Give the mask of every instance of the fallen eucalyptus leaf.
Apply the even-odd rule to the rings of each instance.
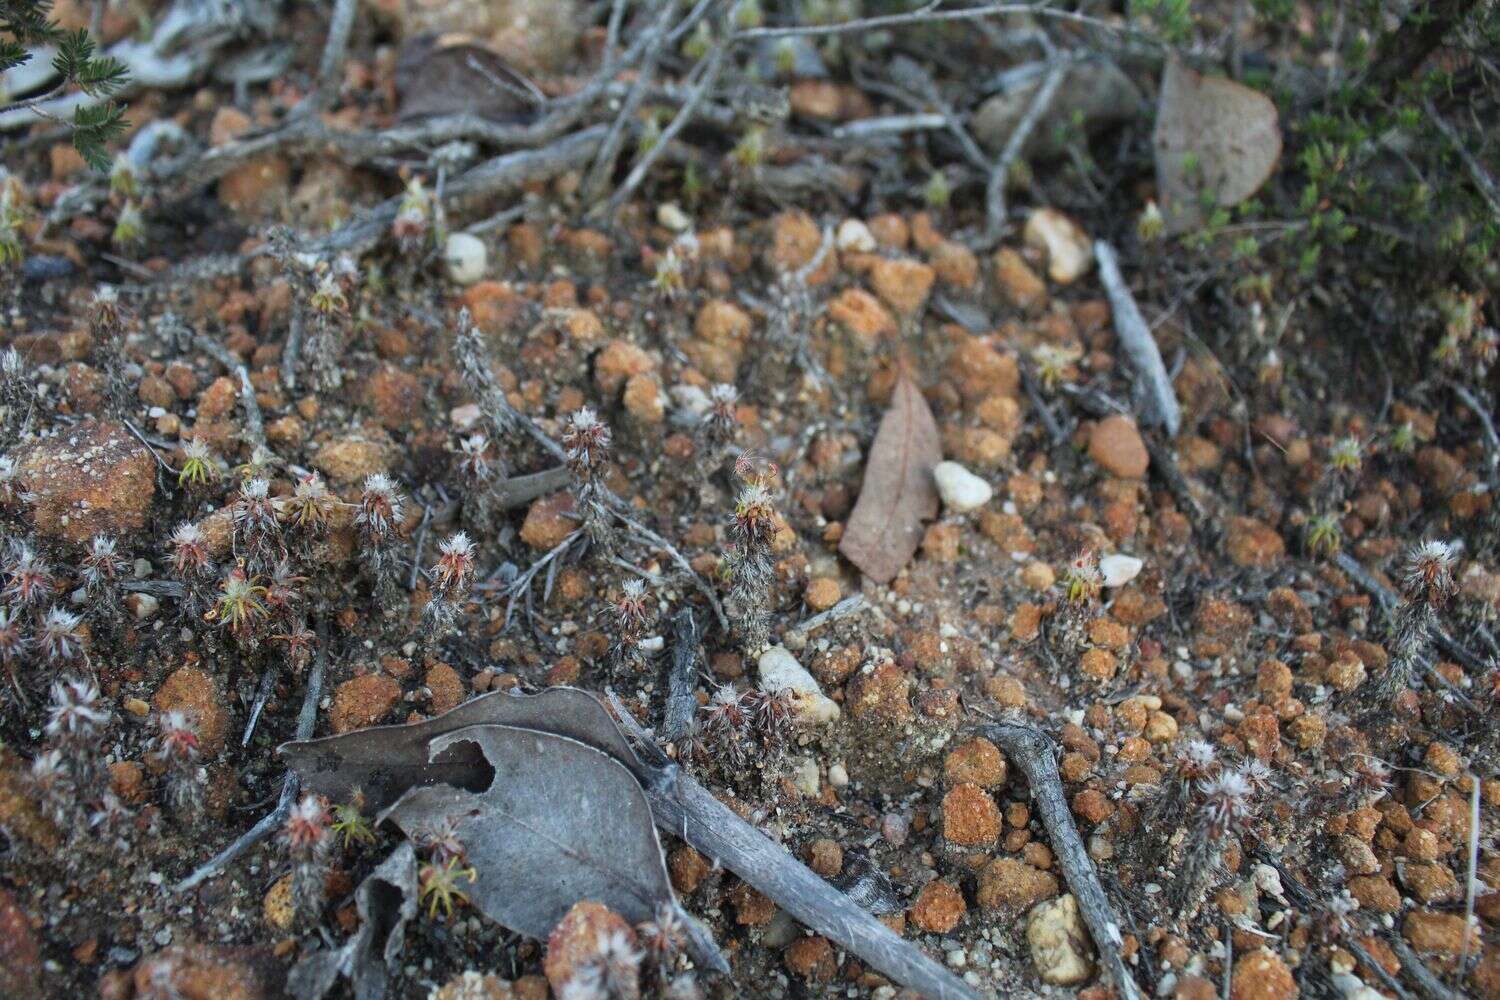
[[[922,523],[937,515],[939,500],[930,472],[942,459],[941,441],[932,413],[916,385],[904,371],[896,382],[890,404],[871,447],[858,500],[846,524],[839,551],[870,578],[883,585],[895,577],[915,553],[921,538]]]
[[[394,821],[410,838],[448,823],[478,875],[469,892],[471,902],[484,914],[509,929],[542,940],[579,900],[599,901],[634,924],[652,919],[659,905],[676,906],[649,805],[634,775],[619,761],[576,740],[540,731],[482,724],[441,735],[428,743],[429,757],[435,764],[455,754],[469,762],[477,752],[487,766],[460,788],[445,784],[411,789],[378,817]]]
[[[419,35],[403,45],[395,71],[395,81],[400,100],[398,117],[403,120],[432,115],[468,113],[500,121],[514,120],[536,105],[542,98],[535,85],[515,70],[492,49],[467,42],[453,42],[439,35]]]
[[[1225,208],[1249,198],[1274,172],[1283,146],[1276,105],[1261,92],[1223,77],[1208,77],[1191,69],[1175,56],[1169,56],[1164,71],[1153,138],[1158,191],[1168,233],[1177,234],[1200,228],[1205,221],[1204,202]]]
[[[554,687],[532,695],[497,692],[477,697],[425,723],[368,728],[343,735],[284,744],[279,751],[307,788],[335,801],[347,801],[357,788],[363,795],[367,808],[379,814],[410,788],[448,783],[462,786],[476,771],[481,759],[477,751],[463,758],[456,754],[438,762],[429,762],[428,742],[446,733],[476,725],[502,725],[540,731],[573,739],[612,757],[639,775],[636,755],[598,698],[578,688]]]
[[[405,925],[415,917],[419,899],[416,858],[411,843],[403,843],[364,880],[356,891],[356,904],[361,923],[355,933],[343,946],[311,953],[297,963],[288,975],[287,990],[297,1000],[320,1000],[334,987],[340,975],[350,978],[354,995],[364,1000],[382,1000],[387,996],[390,972],[403,950]]]

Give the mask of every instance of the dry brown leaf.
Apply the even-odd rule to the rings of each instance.
[[[1200,227],[1204,221],[1204,203],[1230,207],[1253,195],[1275,170],[1283,146],[1276,105],[1261,92],[1223,77],[1207,77],[1189,68],[1174,56],[1168,59],[1162,81],[1153,140],[1159,199],[1169,234],[1183,233]]]
[[[932,468],[942,461],[940,434],[924,397],[906,372],[896,382],[889,408],[881,423],[868,458],[860,496],[847,522],[839,551],[867,575],[879,583],[890,582],[911,558],[920,542],[923,521],[935,517],[940,502],[932,479]]]
[[[541,95],[535,92],[535,86],[492,50],[482,45],[428,34],[407,41],[400,52],[395,72],[395,81],[400,100],[398,119],[404,121],[423,116],[469,113],[499,121],[513,120],[532,108]]]

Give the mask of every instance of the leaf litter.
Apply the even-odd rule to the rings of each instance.
[[[354,995],[364,1000],[383,1000],[388,994],[390,974],[403,949],[405,925],[416,916],[419,898],[417,863],[412,844],[402,843],[356,889],[356,907],[360,919],[358,929],[343,946],[313,952],[299,961],[288,976],[287,991],[298,1000],[319,1000],[330,992],[341,976],[350,979]]]
[[[890,582],[911,559],[920,543],[923,522],[937,516],[939,500],[930,470],[942,461],[941,439],[930,408],[907,371],[903,370],[896,382],[890,404],[871,447],[859,496],[846,524],[839,551],[871,579],[882,584]]]
[[[429,757],[437,762],[456,749],[468,761],[476,748],[486,766],[469,789],[443,784],[412,788],[378,817],[393,822],[411,838],[420,840],[425,830],[451,829],[478,875],[469,891],[470,901],[487,916],[511,930],[542,940],[578,900],[599,901],[634,924],[651,919],[659,905],[675,903],[650,810],[639,784],[626,767],[610,756],[572,739],[540,731],[482,724],[435,737],[428,744]]]
[[[677,904],[665,871],[656,827],[679,837],[756,888],[793,917],[865,960],[873,968],[935,1000],[975,997],[975,993],[943,967],[884,926],[852,898],[817,875],[728,808],[668,758],[617,701],[618,724],[600,699],[582,689],[559,687],[528,695],[500,692],[482,696],[426,722],[360,730],[349,734],[286,744],[279,750],[308,788],[331,798],[346,798],[358,788],[372,807],[412,836],[426,824],[446,821],[454,826],[478,874],[471,898],[491,920],[541,939],[572,905],[587,898],[602,902],[629,918],[646,919],[657,901],[667,902],[685,919],[689,951],[699,965],[726,974],[729,967],[705,928]]]
[[[1276,105],[1266,95],[1227,78],[1200,74],[1174,56],[1168,59],[1163,74],[1153,141],[1158,188],[1168,233],[1177,234],[1201,228],[1205,221],[1204,204],[1229,208],[1252,196],[1273,173],[1283,146]]]

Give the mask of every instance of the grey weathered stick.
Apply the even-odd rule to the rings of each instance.
[[[1384,937],[1400,962],[1402,974],[1407,974],[1429,1000],[1466,1000],[1467,994],[1455,987],[1450,989],[1440,978],[1428,968],[1418,955],[1398,933],[1387,933]]]
[[[698,706],[695,696],[700,637],[696,620],[690,608],[684,607],[673,618],[673,648],[666,681],[666,695],[661,737],[668,741],[676,741],[688,733]]]
[[[598,125],[571,134],[541,149],[519,151],[496,157],[471,169],[445,186],[443,198],[445,205],[517,192],[527,183],[549,179],[564,171],[582,167],[596,151],[608,126]],[[401,198],[395,196],[307,248],[313,253],[329,253],[366,248],[373,245],[387,232],[399,209]]]
[[[884,975],[932,1000],[980,1000],[976,992],[877,920],[716,799],[707,789],[673,765],[614,695],[610,698],[622,726],[631,734],[648,770],[656,772],[656,779],[643,782],[657,826],[680,837],[739,876],[799,922],[855,954]]]
[[[665,45],[666,35],[677,9],[676,4],[663,2],[659,7],[656,19],[647,30],[656,39],[649,44],[637,69],[637,77],[619,108],[583,182],[581,196],[587,204],[599,199],[614,172],[619,154],[636,120],[638,111],[649,90]]]
[[[1180,424],[1180,408],[1158,347],[1120,271],[1116,252],[1105,240],[1099,240],[1094,243],[1095,256],[1111,307],[1116,332],[1133,369],[1137,393],[1143,408],[1142,423],[1165,426],[1169,437],[1176,437]]]
[[[281,359],[281,370],[283,385],[289,391],[294,391],[296,387],[296,376],[304,335],[304,322],[300,310],[294,309],[291,315],[287,337],[284,344]]]
[[[915,131],[926,131],[946,128],[949,119],[940,113],[907,113],[860,120],[833,128],[832,137],[840,141],[864,139],[880,135],[903,134]]]
[[[495,505],[501,509],[511,509],[525,505],[538,498],[565,488],[570,480],[568,470],[562,465],[538,472],[512,477],[496,485],[493,490]]]
[[[1141,994],[1124,960],[1119,924],[1073,820],[1056,765],[1052,740],[1038,729],[1012,723],[990,723],[976,727],[976,731],[990,740],[1025,774],[1044,826],[1050,836],[1052,849],[1078,905],[1081,914],[1121,996],[1126,1000],[1140,1000]]]
[[[335,5],[319,67],[319,75],[316,89],[297,110],[301,112],[314,113],[330,108],[336,99],[342,81],[349,40],[358,6],[357,0],[336,0]]]
[[[988,245],[997,244],[1006,231],[1008,211],[1005,196],[1005,186],[1011,170],[1041,118],[1046,114],[1069,71],[1070,59],[1056,58],[1053,62],[1042,83],[1032,98],[1027,110],[1010,135],[1004,148],[990,171],[986,186],[986,225],[984,242]]]
[[[1276,870],[1284,890],[1296,905],[1306,910],[1327,911],[1327,901],[1305,885],[1283,866],[1278,857],[1263,849],[1253,851],[1252,856]],[[1344,936],[1341,943],[1395,995],[1398,1000],[1413,1000],[1411,995],[1359,941],[1356,935]]]
[[[274,666],[267,665],[263,671],[245,728],[242,737],[242,747],[247,747],[252,739],[260,719],[273,691],[277,670]]]
[[[693,119],[699,105],[714,85],[722,69],[729,44],[727,40],[717,43],[703,59],[699,80],[672,120],[663,131],[656,144],[636,163],[608,202],[607,211],[612,216],[641,183],[664,149]]]
[[[252,446],[265,446],[265,435],[262,415],[255,392],[247,371],[239,359],[222,344],[207,335],[199,334],[194,339],[198,346],[225,367],[239,381],[241,402],[245,415],[245,434]]]
[[[1449,387],[1464,405],[1470,409],[1479,421],[1487,447],[1486,462],[1488,469],[1487,479],[1494,493],[1500,486],[1500,438],[1490,413],[1483,403],[1466,387],[1455,381],[1449,381]]]
[[[290,814],[299,786],[299,780],[295,771],[289,770],[284,778],[277,806],[250,829],[199,868],[173,886],[173,891],[179,893],[189,891],[216,874],[282,825]],[[319,639],[318,652],[308,676],[304,698],[297,717],[296,738],[303,741],[311,737],[323,688],[328,656],[328,630],[325,622],[319,622],[317,632]]]

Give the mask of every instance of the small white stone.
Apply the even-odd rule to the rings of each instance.
[[[461,285],[471,285],[483,279],[487,266],[487,248],[479,238],[467,233],[451,233],[448,238],[444,250],[444,260],[450,279]]]
[[[450,409],[450,420],[457,429],[467,429],[478,421],[482,414],[478,404],[468,403]]]
[[[149,619],[155,615],[159,609],[160,604],[158,599],[153,595],[145,593],[138,593],[133,595],[133,609],[135,617],[139,620],[144,621]]]
[[[671,419],[675,425],[686,428],[696,427],[710,408],[711,402],[706,392],[698,386],[683,383],[669,387],[668,394],[673,404]]]
[[[1049,984],[1067,986],[1084,982],[1093,974],[1092,959],[1085,951],[1089,937],[1080,917],[1076,900],[1071,893],[1040,903],[1031,910],[1027,919],[1026,935],[1034,963],[1042,980]]]
[[[692,224],[691,220],[676,203],[669,202],[659,205],[656,214],[658,223],[667,229],[675,233],[681,233],[690,228]]]
[[[807,721],[818,723],[833,721],[841,715],[839,706],[825,695],[814,678],[784,646],[777,645],[766,649],[758,658],[759,685],[762,691],[772,693],[783,690],[790,690],[795,694],[798,714]]]
[[[639,648],[644,651],[650,653],[655,653],[661,651],[664,647],[664,637],[658,635],[643,638],[639,643]]]
[[[874,237],[867,225],[861,220],[851,218],[845,220],[839,225],[836,235],[836,247],[843,252],[869,253],[874,251],[877,245]]]
[[[1092,246],[1088,236],[1076,222],[1057,210],[1045,207],[1034,210],[1027,219],[1023,236],[1026,247],[1045,253],[1048,263],[1048,276],[1059,284],[1069,284],[1090,270],[1093,260]]]
[[[974,474],[958,462],[944,461],[933,467],[933,477],[940,496],[945,506],[951,511],[958,513],[969,512],[985,505],[993,497],[993,489],[985,480]]]
[[[1103,579],[1103,585],[1107,588],[1119,588],[1137,577],[1143,568],[1143,561],[1137,557],[1121,554],[1112,554],[1100,558],[1099,566]]]
[[[842,788],[847,786],[849,782],[849,777],[845,765],[841,762],[836,762],[828,767],[828,782],[835,788]]]
[[[816,760],[807,757],[793,770],[793,780],[795,785],[805,798],[816,799],[821,787],[819,768]]]

